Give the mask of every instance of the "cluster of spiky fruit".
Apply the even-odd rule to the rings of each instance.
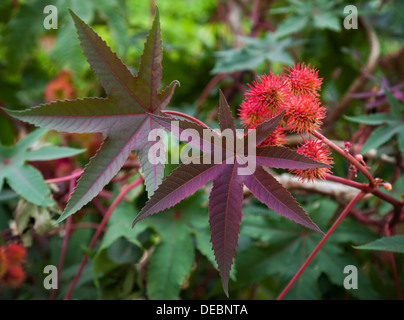
[[[21,286],[25,278],[25,273],[22,265],[25,260],[26,250],[22,245],[11,243],[5,246],[0,246],[0,284],[8,287],[15,288]]]
[[[274,145],[277,146],[283,146],[286,142],[285,137],[287,131],[300,134],[309,134],[319,129],[326,114],[324,106],[323,108],[318,97],[322,82],[322,79],[318,77],[318,71],[303,63],[299,63],[288,69],[281,75],[275,75],[271,72],[267,75],[260,76],[252,83],[246,91],[244,99],[241,105],[240,116],[241,121],[246,128],[253,129],[259,124],[285,111],[284,117],[277,129],[262,144],[262,146]],[[320,140],[313,140],[309,139],[304,141],[297,149],[297,152],[315,160],[329,164],[333,163],[330,157],[330,152],[327,146]],[[329,173],[331,169],[325,168],[295,170],[291,172],[296,174],[300,179],[310,181],[317,179],[324,179],[325,175]]]

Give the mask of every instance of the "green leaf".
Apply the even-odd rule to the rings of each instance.
[[[87,70],[87,65],[86,60],[82,53],[79,42],[76,35],[74,25],[72,21],[64,22],[63,28],[59,28],[58,33],[54,47],[50,55],[53,63],[60,69],[71,69],[74,73],[81,74]]]
[[[404,124],[401,122],[397,123],[393,123],[383,126],[380,127],[373,131],[369,137],[364,144],[361,150],[361,153],[365,154],[367,152],[372,149],[376,149],[377,148],[386,142],[393,137],[396,133],[400,132],[400,130],[404,130]]]
[[[43,25],[43,21],[45,17],[43,10],[45,6],[49,4],[49,0],[38,0],[22,3],[14,17],[8,22],[5,33],[4,43],[8,65],[15,70],[20,68],[26,58],[32,55],[32,50],[35,46],[39,37],[45,30]]]
[[[244,47],[215,52],[216,62],[212,73],[231,72],[236,71],[253,69],[259,66],[266,60],[273,62],[278,62],[286,64],[292,64],[293,60],[286,49],[289,47],[303,43],[301,41],[290,39],[279,39],[280,37],[279,32],[267,33],[264,38],[256,38],[242,37],[240,40],[244,42]]]
[[[279,25],[276,31],[277,35],[281,36],[285,36],[294,33],[302,31],[307,25],[309,21],[309,18],[305,16],[301,16],[293,15],[282,21]]]
[[[24,164],[12,164],[5,167],[7,181],[10,187],[28,201],[43,207],[47,207],[55,203],[49,196],[50,191],[48,187],[45,183],[43,178],[40,172],[31,166]]]
[[[48,132],[46,131],[48,130],[41,128],[34,130],[27,135],[25,137],[18,141],[14,148],[15,148],[16,152],[20,152],[30,147],[31,146]]]
[[[337,16],[330,12],[321,12],[313,15],[313,24],[316,28],[323,29],[329,29],[337,32],[341,31],[341,22],[340,20]]]
[[[350,121],[360,123],[371,125],[380,125],[385,123],[396,122],[397,122],[397,117],[393,116],[392,114],[386,113],[376,113],[378,114],[374,114],[359,116],[353,116],[355,117],[349,116],[344,116],[344,118]]]
[[[122,263],[137,262],[143,252],[143,249],[138,239],[139,234],[143,232],[147,227],[147,225],[140,225],[139,228],[133,229],[131,228],[131,224],[133,217],[136,213],[132,204],[128,202],[120,202],[108,220],[107,227],[102,239],[101,245],[93,259],[93,269],[95,285],[98,289],[100,288],[99,277],[100,274],[104,274],[118,267]]]
[[[180,220],[170,219],[165,222],[164,225],[155,225],[158,231],[162,240],[156,247],[150,260],[147,276],[147,293],[150,299],[157,300],[169,300],[178,299],[180,285],[184,282],[186,277],[189,273],[194,259],[194,250],[191,237],[190,238],[189,230]]]
[[[364,250],[372,250],[387,251],[400,253],[404,253],[404,235],[395,235],[397,236],[383,237],[378,239],[374,241],[360,246],[356,246],[355,248],[357,249]]]
[[[404,130],[403,130],[398,133],[398,143],[399,149],[402,155],[404,155]]]
[[[0,115],[0,144],[7,145],[11,145],[15,142],[16,136],[16,128],[15,128],[13,123],[10,118]],[[3,91],[7,90],[8,89],[2,88]],[[0,83],[0,87],[4,85]],[[1,98],[1,93],[0,95],[0,100]],[[4,101],[2,103],[6,104]]]
[[[124,237],[120,237],[111,244],[107,249],[107,255],[110,260],[117,264],[124,264],[135,263],[139,261],[142,256],[143,250],[139,247],[130,242]]]
[[[128,30],[129,30],[127,21],[127,7],[125,2],[112,1],[108,0],[96,0],[96,6],[106,20],[113,39],[118,53],[122,56],[126,56],[126,54],[130,44],[130,37],[128,34]]]
[[[392,116],[396,118],[397,121],[397,119],[401,119],[404,117],[403,112],[403,106],[389,91],[385,90],[385,94],[388,102],[391,108],[391,112]]]
[[[3,171],[0,167],[0,193],[1,193],[3,188],[4,182],[4,174],[2,173]]]
[[[31,150],[19,154],[12,159],[19,159],[29,161],[43,161],[59,159],[74,156],[81,153],[85,151],[84,149],[79,149],[66,147],[51,146],[45,147],[39,149]]]
[[[144,231],[147,227],[146,225],[142,225],[135,229],[132,229],[131,225],[133,217],[136,213],[132,204],[127,202],[121,202],[115,209],[109,220],[107,225],[107,229],[103,237],[100,249],[108,248],[110,246],[118,239],[122,237],[126,239],[132,243],[141,246],[137,239],[138,235]]]

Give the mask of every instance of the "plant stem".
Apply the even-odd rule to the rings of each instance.
[[[61,273],[63,268],[65,258],[69,239],[70,238],[70,234],[72,223],[72,216],[68,216],[66,220],[65,232],[63,240],[62,247],[59,258],[58,266],[57,269],[59,273]],[[55,297],[57,290],[58,289],[52,289],[49,298],[49,300],[53,300]]]
[[[49,179],[45,180],[46,185],[47,184],[58,183],[66,181],[68,181],[72,180],[81,176],[83,172],[83,170],[79,170],[79,171],[72,173],[71,175],[57,178]]]
[[[89,245],[89,249],[93,249],[108,220],[114,210],[119,203],[125,196],[129,191],[137,186],[143,182],[143,178],[139,176],[139,178],[130,184],[124,187],[108,209],[97,229]],[[68,300],[72,293],[83,270],[88,258],[87,254],[85,254],[82,260],[78,270],[69,289],[64,298],[64,300]]]
[[[374,179],[373,177],[365,167],[354,157],[349,153],[343,150],[333,142],[327,138],[317,131],[313,130],[311,133],[316,137],[322,140],[328,145],[335,151],[339,154],[345,158],[361,172],[362,172],[369,181],[370,188],[374,188],[376,184]]]
[[[210,127],[201,121],[197,119],[196,118],[186,114],[180,112],[174,111],[173,111],[166,110],[162,112],[164,113],[179,116],[185,118],[198,124],[205,127],[206,128],[210,129]]]
[[[325,178],[326,180],[336,182],[356,188],[363,191],[370,192],[372,192],[371,191],[368,185],[361,183],[348,179],[333,175],[326,175]]]
[[[381,199],[385,201],[390,203],[395,209],[396,211],[401,212],[404,206],[404,202],[396,199],[393,197],[385,193],[380,190],[372,188],[368,185],[354,181],[344,178],[332,175],[326,175],[326,180],[337,182],[353,187],[368,193],[371,193]]]
[[[69,216],[66,220],[65,232],[62,244],[62,247],[59,258],[58,267],[57,269],[59,273],[61,273],[63,268],[65,258],[68,244],[72,227],[72,216]],[[74,179],[71,179],[69,185],[69,195],[71,195],[74,189],[75,185],[76,184]],[[49,300],[53,300],[55,297],[57,290],[58,289],[52,289],[49,298]],[[74,175],[77,172],[73,172]],[[68,195],[66,195],[67,199]]]
[[[351,209],[359,200],[363,198],[366,192],[360,191],[350,202],[327,232],[325,235],[317,245],[313,251],[288,284],[277,298],[277,300],[281,300],[297,280],[303,272],[314,257],[322,247],[329,237],[335,230],[336,228],[345,217],[349,213]]]

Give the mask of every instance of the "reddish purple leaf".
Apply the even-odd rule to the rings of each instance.
[[[171,173],[162,183],[137,216],[133,224],[146,217],[171,207],[190,195],[213,179],[213,188],[210,194],[209,207],[211,238],[212,245],[222,280],[224,290],[228,296],[228,279],[238,241],[239,227],[241,220],[241,212],[243,196],[243,187],[244,183],[259,200],[280,214],[308,228],[321,232],[317,226],[286,189],[260,166],[267,165],[279,168],[306,168],[327,167],[327,165],[310,159],[286,148],[276,147],[270,147],[256,148],[256,169],[251,169],[251,175],[243,175],[238,172],[240,168],[246,169],[246,164],[240,165],[237,161],[245,156],[227,148],[222,134],[220,143],[210,141],[210,146],[200,149],[209,151],[207,156],[213,163],[215,150],[227,152],[225,157],[221,156],[221,160],[218,164],[182,164]],[[177,121],[179,125],[176,135],[178,136],[187,129],[195,129],[194,137],[200,137],[195,146],[202,146],[202,141],[209,142],[202,137],[203,127],[183,120],[173,120],[173,118],[154,115],[152,117],[167,129],[171,129],[171,121]],[[220,93],[219,112],[220,126],[222,130],[230,129],[234,133],[234,121],[231,116],[230,109],[222,93]],[[282,118],[282,114],[259,126],[258,131],[259,142],[264,140],[277,126]],[[224,160],[232,160],[234,164],[230,164]],[[201,162],[203,158],[198,158]]]
[[[209,222],[211,234],[211,238],[212,246],[221,276],[224,290],[228,297],[228,282],[231,268],[238,243],[238,237],[242,214],[243,185],[237,174],[237,165],[227,165],[222,165],[221,175],[214,180],[213,187],[209,199]]]
[[[172,173],[164,179],[162,183],[151,198],[147,202],[133,222],[133,226],[139,221],[149,216],[164,210],[170,208],[184,199],[191,195],[212,179],[216,178],[220,172],[221,164],[190,164],[186,165],[181,165],[172,171]],[[200,157],[200,163],[202,163],[202,159]]]
[[[283,117],[285,112],[283,110],[283,112],[270,119],[265,121],[261,123],[255,127],[256,133],[256,143],[257,147],[259,145],[267,139],[270,134],[274,131]]]
[[[278,146],[267,146],[263,147],[256,148],[256,162],[257,166],[267,166],[275,168],[292,169],[301,169],[322,168],[326,168],[330,167],[329,165],[316,161],[287,148]]]
[[[317,231],[321,233],[321,231],[316,224],[312,221],[304,210],[285,188],[271,175],[263,169],[259,167],[254,174],[245,177],[244,183],[257,199],[279,214],[310,229]]]
[[[153,114],[149,115],[164,128],[168,130],[175,136],[183,140],[184,135],[188,140],[184,141],[208,154],[214,154],[214,152],[220,152],[224,151],[222,144],[220,135],[215,131],[211,129],[206,128],[200,125],[186,120],[176,119],[170,116],[170,117]]]
[[[65,209],[58,222],[74,213],[96,196],[121,168],[132,150],[137,152],[142,171],[145,177],[145,185],[150,196],[161,182],[164,174],[164,164],[149,162],[149,151],[158,141],[149,141],[148,137],[149,131],[160,126],[149,116],[153,113],[159,113],[169,103],[178,82],[174,81],[159,94],[159,90],[161,78],[162,49],[158,11],[146,40],[138,74],[135,78],[130,71],[100,37],[86,24],[71,11],[83,51],[91,67],[108,95],[107,99],[99,98],[88,98],[69,101],[58,101],[48,104],[21,111],[6,110],[10,115],[38,126],[65,132],[100,132],[107,136],[100,149],[87,165]]]
[[[219,105],[219,110],[218,115],[219,119],[219,123],[221,131],[225,131],[224,130],[229,128],[235,132],[236,130],[233,117],[230,109],[227,104],[227,102],[222,92],[220,90]]]

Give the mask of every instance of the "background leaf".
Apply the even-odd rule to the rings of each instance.
[[[14,164],[6,167],[7,177],[7,182],[13,190],[19,194],[25,199],[37,205],[46,207],[55,203],[50,196],[50,192],[42,177],[41,173],[37,170],[30,166],[25,164]]]
[[[164,225],[156,224],[155,227],[161,237],[161,241],[156,247],[151,258],[148,270],[147,279],[147,291],[149,298],[155,300],[166,299],[170,300],[177,299],[180,286],[184,281],[191,269],[194,257],[194,252],[191,238],[187,227],[179,220],[171,219],[165,221]]]
[[[29,161],[43,161],[52,160],[74,156],[84,152],[84,149],[79,149],[66,147],[51,146],[47,147],[43,147],[39,149],[31,150],[20,154],[13,159],[19,159]]]
[[[374,250],[389,251],[393,252],[404,253],[404,235],[397,235],[395,236],[385,237],[381,238],[369,243],[360,246],[356,246],[357,249],[366,250]]]

